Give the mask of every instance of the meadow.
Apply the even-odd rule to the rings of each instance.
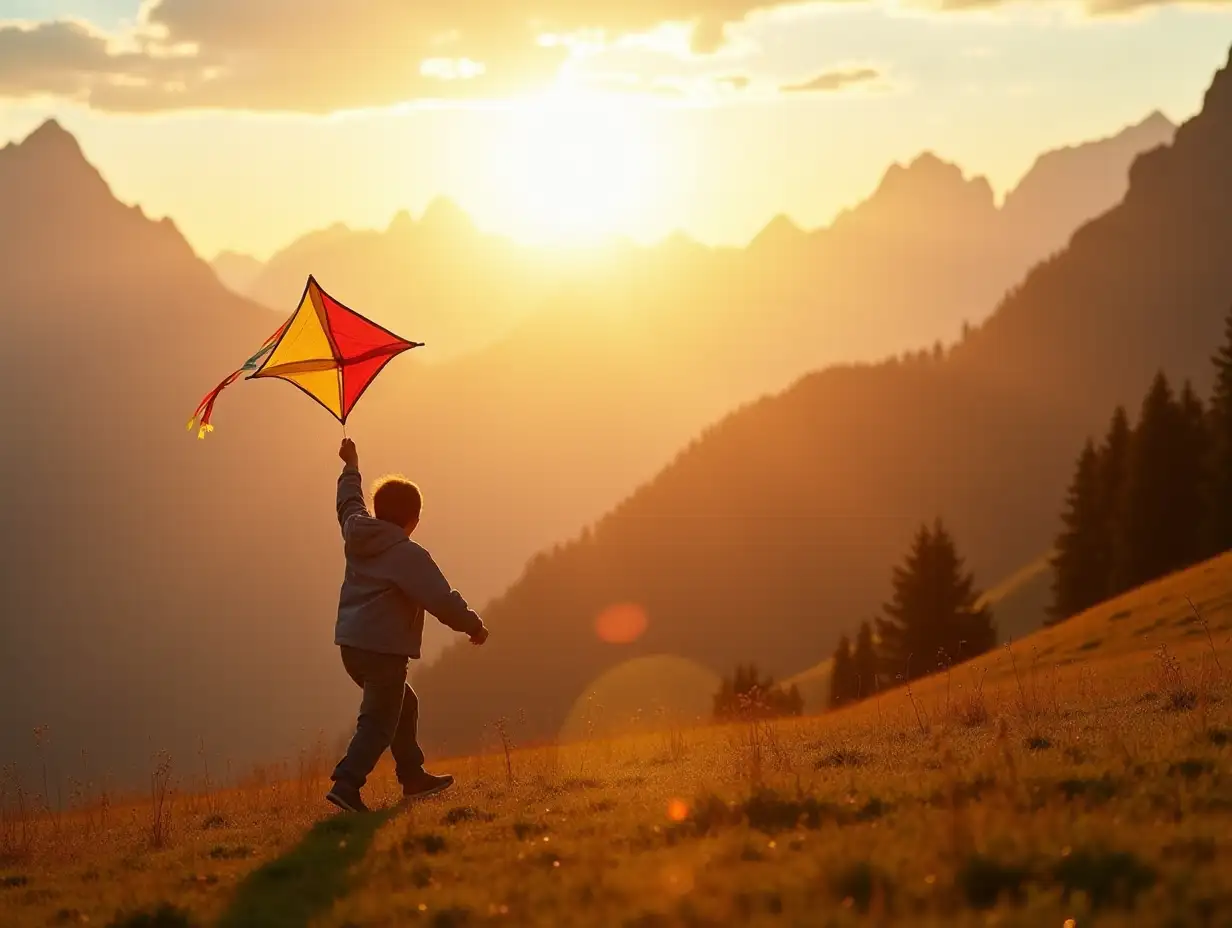
[[[322,800],[333,751],[320,743],[282,767],[259,771],[242,784],[219,790],[179,773],[175,759],[154,759],[148,795],[123,799],[81,792],[54,814],[41,807],[54,786],[19,789],[10,772],[0,797],[0,925],[88,924],[126,926],[269,926],[670,925],[1229,926],[1232,919],[1232,555],[1154,583],[980,658],[823,716],[706,726],[663,723],[652,733],[523,748],[511,722],[490,754],[429,765],[456,774],[459,784],[442,796],[399,810],[391,770],[380,767],[368,801],[385,808],[368,816],[337,816]]]

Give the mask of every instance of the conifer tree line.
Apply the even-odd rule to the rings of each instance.
[[[785,689],[774,681],[773,676],[761,674],[755,664],[737,665],[731,678],[722,678],[720,688],[713,698],[713,712],[716,719],[721,721],[799,715],[803,714],[804,702],[798,688],[795,684]]]
[[[1136,424],[1131,425],[1125,409],[1117,408],[1101,441],[1088,440],[1079,454],[1061,515],[1062,527],[1054,546],[1050,623],[1063,620],[1110,598],[1232,548],[1232,312],[1226,320],[1224,342],[1213,358],[1217,381],[1209,404],[1204,404],[1187,381],[1177,393],[1163,371],[1157,374],[1141,406]]]
[[[836,707],[865,698],[892,681],[914,679],[986,652],[996,645],[996,627],[988,607],[982,604],[953,537],[940,518],[931,525],[921,525],[904,562],[893,569],[891,601],[883,607],[883,615],[861,624],[854,647],[845,635],[834,652],[830,683],[830,707]]]

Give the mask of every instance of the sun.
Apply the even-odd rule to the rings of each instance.
[[[499,167],[501,188],[515,236],[525,241],[561,245],[590,243],[607,236],[628,231],[654,206],[656,154],[643,103],[615,95],[560,89],[513,104],[503,141],[493,155]]]

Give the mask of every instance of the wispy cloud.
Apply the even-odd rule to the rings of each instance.
[[[857,86],[866,85],[880,80],[883,76],[882,72],[874,68],[860,67],[861,68],[838,69],[823,72],[805,81],[783,85],[779,89],[784,93],[835,93]]]

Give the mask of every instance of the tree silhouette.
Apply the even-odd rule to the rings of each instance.
[[[830,681],[829,704],[831,708],[836,708],[853,701],[857,692],[851,642],[845,634],[841,639],[834,653],[831,671]]]
[[[877,691],[877,659],[871,623],[867,620],[861,623],[854,652],[853,667],[857,698],[867,698]]]
[[[1100,537],[1099,543],[1103,558],[1102,598],[1108,598],[1124,591],[1115,581],[1113,569],[1113,558],[1119,544],[1117,540],[1120,533],[1126,479],[1133,434],[1125,407],[1118,406],[1114,413],[1104,440],[1099,450],[1097,485],[1098,489],[1098,518]]]
[[[1226,318],[1224,341],[1212,359],[1216,375],[1209,416],[1210,432],[1209,479],[1208,484],[1206,532],[1207,552],[1213,554],[1232,549],[1232,310]]]
[[[787,691],[776,685],[772,675],[762,676],[755,664],[737,665],[731,678],[724,677],[713,700],[714,716],[720,720],[764,718],[786,715],[800,715],[803,711],[803,699],[794,683]]]
[[[1183,407],[1175,398],[1165,375],[1160,371],[1143,403],[1141,418],[1132,440],[1114,571],[1118,590],[1131,589],[1192,563],[1201,510],[1195,510],[1193,486],[1198,474],[1197,462],[1191,458],[1193,443]]]
[[[1083,611],[1104,600],[1108,589],[1107,552],[1101,515],[1100,457],[1092,442],[1088,441],[1080,454],[1062,517],[1063,528],[1055,543],[1056,552],[1051,561],[1054,572],[1050,618],[1054,623]]]
[[[1179,403],[1181,437],[1177,449],[1177,473],[1174,485],[1176,515],[1183,529],[1178,538],[1184,542],[1178,555],[1181,567],[1197,563],[1213,552],[1208,544],[1206,529],[1209,492],[1209,476],[1207,466],[1210,455],[1210,429],[1207,410],[1190,383],[1186,381],[1182,390]]]
[[[996,644],[995,627],[987,607],[976,608],[977,593],[973,589],[973,576],[966,572],[953,540],[941,520],[937,519],[932,527],[921,525],[903,565],[893,568],[893,599],[883,607],[887,617],[877,619],[880,668],[888,674],[913,679],[931,672],[939,662],[954,662],[985,652]]]

